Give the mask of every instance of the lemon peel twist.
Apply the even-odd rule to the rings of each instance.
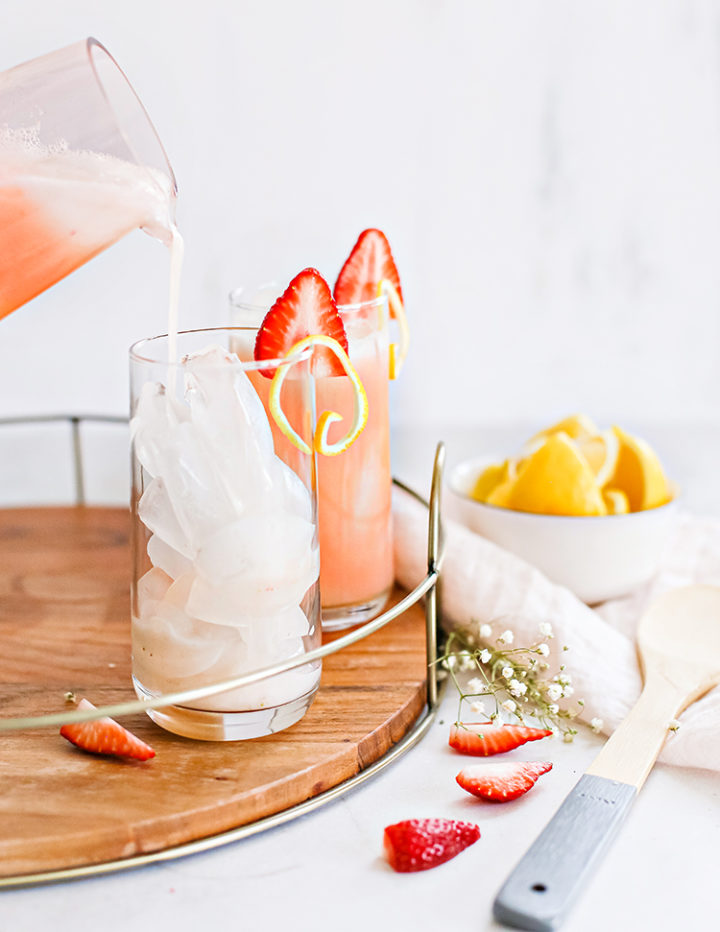
[[[337,357],[354,388],[353,399],[354,404],[352,425],[347,434],[335,443],[328,442],[328,432],[332,424],[343,420],[342,414],[329,410],[323,412],[318,419],[313,436],[313,449],[321,455],[330,456],[341,454],[351,446],[366,426],[368,417],[368,404],[367,395],[359,376],[347,354],[337,340],[325,335],[317,334],[305,337],[292,346],[285,357],[290,357],[302,353],[311,347],[322,346],[330,350]],[[305,440],[299,436],[290,423],[281,406],[280,396],[283,383],[292,365],[290,363],[277,369],[272,379],[269,395],[269,405],[270,411],[278,427],[293,445],[304,453],[309,454],[313,451]]]
[[[399,346],[394,343],[389,344],[389,378],[394,381],[398,376],[407,356],[410,337],[410,331],[402,300],[394,284],[386,278],[378,283],[378,297],[386,297],[388,302],[390,318],[397,321],[400,332],[400,341]]]

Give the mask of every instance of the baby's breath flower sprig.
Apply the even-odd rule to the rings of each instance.
[[[485,623],[479,627],[480,642],[471,631],[455,630],[448,635],[443,653],[438,662],[451,678],[459,694],[458,723],[462,721],[463,704],[467,701],[473,714],[486,715],[493,723],[505,713],[524,724],[527,716],[561,734],[564,741],[571,742],[578,731],[570,724],[582,709],[583,701],[579,699],[575,710],[560,707],[559,700],[570,698],[574,692],[571,678],[563,663],[556,674],[549,675],[550,666],[545,660],[551,652],[546,640],[554,637],[551,624],[544,622],[539,626],[540,638],[528,647],[514,646],[515,634],[507,627],[493,639],[493,626]],[[491,711],[486,708],[486,698],[491,699]]]

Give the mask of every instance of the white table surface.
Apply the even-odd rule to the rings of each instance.
[[[149,929],[184,931],[219,928],[274,930],[450,930],[457,932],[498,929],[489,912],[496,891],[603,744],[601,739],[583,729],[571,746],[554,739],[513,751],[514,758],[551,759],[555,765],[530,793],[513,803],[495,806],[474,800],[454,784],[460,758],[446,746],[448,727],[455,717],[456,697],[448,690],[437,718],[419,745],[376,777],[338,801],[285,826],[208,853],[100,878],[0,893],[0,929],[15,932]],[[717,927],[718,838],[720,834],[720,777],[714,772],[655,766],[620,835],[563,927],[570,932],[669,930]],[[408,817],[447,816],[478,822],[482,839],[455,859],[434,870],[408,875],[394,874],[382,857],[383,826]],[[658,443],[671,473],[682,482],[687,503],[706,513],[720,514],[715,476],[720,432],[698,424],[665,428]],[[470,434],[466,431],[448,431],[443,438],[423,430],[399,432],[395,439],[395,474],[420,488],[427,483],[436,439],[446,440],[449,466],[463,456],[484,452],[526,435],[520,429]]]

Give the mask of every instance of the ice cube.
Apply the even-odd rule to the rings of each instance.
[[[155,691],[183,688],[189,684],[183,681],[208,669],[217,661],[232,640],[237,636],[234,629],[205,623],[191,617],[181,609],[163,600],[151,614],[133,619],[132,631],[133,671],[145,688]]]
[[[195,578],[195,571],[190,571],[176,579],[168,589],[164,598],[165,601],[184,610]]]
[[[207,439],[192,421],[190,408],[168,398],[163,387],[157,384],[146,384],[142,389],[132,424],[132,432],[135,453],[142,466],[151,476],[162,479],[187,547],[179,547],[175,541],[176,549],[194,550],[198,539],[220,526],[239,506],[228,484],[226,472],[218,468],[216,450],[208,445]]]
[[[252,610],[253,606],[243,590],[224,584],[214,586],[198,575],[194,580],[192,590],[188,602],[188,609],[197,617],[208,622],[220,625],[242,626],[250,624],[253,619]]]
[[[185,369],[187,408],[169,400],[160,386],[144,386],[132,425],[136,453],[145,469],[156,479],[144,493],[139,510],[142,521],[183,556],[191,557],[205,538],[246,510],[280,505],[309,520],[311,516],[310,495],[300,479],[273,452],[272,435],[264,408],[236,357],[217,346],[186,358]]]
[[[167,395],[163,384],[147,382],[142,387],[136,407],[135,413],[130,423],[130,433],[135,454],[143,467],[153,476],[159,475],[162,469],[163,452],[168,439],[175,426],[180,422],[189,418],[190,413],[188,408]]]
[[[172,579],[160,568],[153,567],[141,577],[137,584],[137,608],[140,615],[148,615],[148,605],[153,605],[163,599],[172,583]]]
[[[286,509],[292,514],[309,521],[313,520],[311,499],[310,494],[304,483],[291,467],[278,457],[276,456],[274,481],[278,487],[278,495],[282,500]]]
[[[188,558],[192,558],[194,554],[182,529],[169,497],[165,483],[161,477],[154,478],[144,492],[138,505],[138,515],[147,528],[155,535],[176,551]]]
[[[270,626],[274,627],[273,637],[277,642],[288,638],[301,638],[307,635],[310,631],[310,624],[303,610],[298,606],[291,606],[283,612],[276,614],[270,623]],[[269,626],[265,624],[266,629]]]
[[[178,424],[167,441],[163,454],[160,475],[164,483],[175,513],[191,552],[195,552],[205,538],[233,518],[242,509],[227,488],[227,483],[212,451],[207,449],[195,425],[189,421]]]
[[[147,545],[147,553],[154,567],[158,567],[174,580],[186,573],[192,568],[192,561],[167,544],[158,535],[151,535]]]
[[[277,511],[267,514],[250,514],[228,525],[212,536],[198,552],[194,563],[198,573],[188,600],[189,611],[197,617],[219,624],[245,624],[247,618],[257,614],[265,615],[299,604],[319,575],[319,564],[314,525],[299,517]]]
[[[220,470],[239,499],[243,500],[243,488],[250,479],[266,491],[270,491],[272,480],[267,470],[274,457],[272,435],[266,413],[249,379],[235,356],[217,346],[186,358],[185,366],[186,396],[194,423],[208,449],[213,451]]]
[[[306,650],[303,636],[309,632],[309,622],[300,608],[294,606],[277,614],[259,619],[249,626],[237,629],[238,638],[229,643],[213,667],[202,674],[207,681],[219,682],[302,655]],[[195,707],[213,710],[232,710],[270,708],[289,702],[312,691],[318,685],[321,669],[318,661],[231,691],[193,703]]]
[[[260,586],[274,586],[296,575],[298,566],[305,565],[304,557],[311,551],[315,532],[314,524],[302,518],[276,510],[269,513],[250,513],[223,527],[207,539],[196,555],[195,565],[199,573],[214,584],[232,577],[254,577]]]
[[[195,579],[188,603],[188,608],[194,616],[213,623],[228,625],[246,625],[261,617],[299,605],[317,578],[317,572],[313,569],[308,570],[307,566],[319,562],[311,555],[304,560],[306,567],[293,578],[278,581],[273,585],[266,585],[251,576],[232,577],[216,585],[211,584],[200,575]]]

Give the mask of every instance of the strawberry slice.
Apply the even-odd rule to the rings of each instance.
[[[256,338],[254,356],[256,360],[283,358],[298,341],[312,335],[324,335],[335,339],[347,354],[348,344],[346,333],[328,285],[316,269],[307,268],[296,276],[266,314]],[[345,374],[342,364],[330,350],[324,347],[314,348],[311,364],[314,376],[340,376]],[[264,376],[272,378],[275,370],[261,370]]]
[[[376,299],[378,295],[378,285],[383,280],[388,280],[394,286],[402,301],[402,293],[399,276],[388,241],[384,233],[377,229],[367,229],[361,233],[351,253],[341,269],[334,288],[334,296],[337,304],[353,304]]]
[[[456,777],[457,783],[468,792],[477,797],[494,802],[506,802],[517,798],[530,790],[540,776],[553,768],[550,762],[493,762],[465,768]]]
[[[412,872],[430,869],[451,859],[480,838],[480,830],[476,824],[461,821],[445,819],[411,819],[387,826],[384,831],[384,850],[391,867],[398,872]]]
[[[449,745],[459,752],[467,755],[488,756],[509,751],[527,742],[541,739],[552,734],[552,730],[507,724],[499,725],[491,723],[456,723],[450,728]]]
[[[88,752],[142,760],[146,760],[155,756],[155,750],[111,718],[105,717],[98,720],[63,725],[60,731],[61,735],[76,746]],[[83,697],[77,704],[77,710],[88,710],[97,708]]]

